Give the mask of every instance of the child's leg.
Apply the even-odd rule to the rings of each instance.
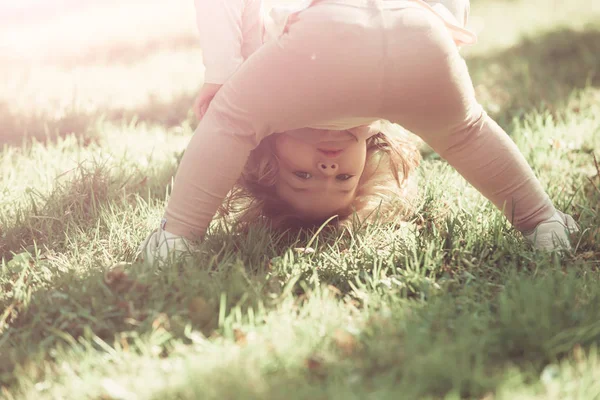
[[[465,63],[440,22],[425,16],[418,10],[404,10],[396,20],[396,35],[391,34],[389,54],[393,55],[388,70],[397,72],[394,79],[389,79],[384,106],[387,117],[419,135],[485,196],[501,209],[518,230],[528,230],[552,216],[556,210],[524,158],[512,140],[483,110],[475,99],[473,86]],[[404,32],[404,39],[396,39],[400,32]]]

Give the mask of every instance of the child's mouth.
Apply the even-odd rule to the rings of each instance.
[[[334,150],[322,149],[318,149],[319,152],[326,156],[331,158],[336,157],[340,154],[341,154],[343,150]]]

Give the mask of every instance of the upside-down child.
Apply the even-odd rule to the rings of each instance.
[[[474,42],[476,37],[465,28],[469,7],[469,0],[445,0],[429,2],[418,0],[317,0],[284,17],[272,39],[261,45],[263,27],[260,0],[197,0],[199,26],[202,34],[207,84],[201,91],[195,106],[202,119],[181,161],[163,222],[140,246],[147,263],[189,250],[190,243],[203,237],[212,218],[235,186],[255,199],[246,215],[319,224],[333,216],[343,219],[374,204],[373,197],[401,196],[407,175],[419,159],[409,141],[378,127],[380,119],[397,123],[422,138],[498,208],[535,248],[545,250],[570,249],[568,234],[578,228],[570,216],[557,211],[515,144],[477,103],[467,68],[457,46]]]

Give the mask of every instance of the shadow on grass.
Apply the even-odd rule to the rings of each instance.
[[[97,141],[103,135],[97,128],[97,121],[108,121],[128,124],[133,120],[141,121],[150,124],[170,128],[181,125],[186,122],[196,123],[191,110],[195,94],[181,94],[168,101],[163,101],[150,97],[144,105],[130,109],[114,109],[98,110],[90,112],[76,109],[76,108],[65,110],[61,116],[57,118],[46,114],[15,114],[6,103],[0,102],[0,150],[3,145],[12,146],[19,146],[29,143],[34,139],[39,142],[45,143],[59,137],[74,134],[81,139],[84,145]]]
[[[282,382],[301,385],[308,379],[318,392],[326,386],[339,384],[339,377],[352,375],[367,387],[380,381],[379,390],[395,392],[403,386],[407,398],[420,398],[426,395],[442,396],[453,390],[467,397],[480,397],[497,386],[503,379],[505,366],[517,364],[528,379],[537,379],[543,367],[570,353],[577,346],[587,347],[600,342],[597,278],[589,275],[579,276],[573,270],[566,276],[558,267],[532,277],[530,271],[519,272],[506,265],[499,271],[500,283],[490,280],[485,266],[471,271],[471,278],[453,290],[438,292],[423,302],[408,303],[398,290],[383,284],[384,274],[358,288],[364,299],[370,296],[373,303],[365,307],[369,320],[360,323],[356,332],[348,333],[344,322],[335,332],[322,333],[319,329],[324,324],[310,297],[317,294],[310,291],[302,295],[279,293],[283,302],[292,295],[299,323],[289,341],[300,341],[303,332],[319,332],[318,344],[308,351],[289,354],[292,362],[279,364],[280,354],[266,342],[259,341],[248,346],[264,347],[264,357],[279,366],[276,374],[260,371],[259,378],[275,391]],[[58,275],[46,288],[36,291],[5,333],[0,368],[0,382],[10,387],[16,382],[10,368],[15,365],[28,366],[21,373],[39,381],[54,380],[55,369],[42,367],[53,362],[52,349],[69,347],[91,363],[104,363],[107,346],[97,345],[94,336],[117,348],[115,354],[124,349],[132,357],[145,354],[143,342],[159,336],[169,337],[152,348],[157,359],[167,358],[181,346],[171,346],[172,341],[192,344],[185,332],[188,324],[207,335],[246,347],[244,332],[230,317],[241,303],[240,314],[261,302],[264,311],[272,311],[279,303],[269,301],[268,269],[260,259],[247,258],[251,245],[262,250],[265,244],[247,241],[243,259],[233,256],[236,247],[216,238],[196,261],[197,265],[179,265],[161,269],[134,266],[124,274],[107,275],[98,269],[89,270],[87,274],[65,273]],[[217,386],[226,393],[232,385],[240,394],[254,386],[245,379],[245,351],[230,366],[231,370],[221,376],[218,361],[210,371],[199,367],[214,359],[190,346],[189,386],[201,399],[206,385],[196,385],[198,376],[227,377],[228,385]],[[334,296],[346,296],[345,302],[362,311],[362,305],[347,290]],[[272,314],[270,320],[259,320],[258,325],[279,323]],[[515,254],[510,263],[529,262]],[[261,257],[271,257],[276,254],[271,247]],[[503,288],[490,296],[490,285]],[[45,269],[42,261],[32,266],[39,271]],[[285,344],[302,348],[304,342]],[[232,337],[226,332],[238,330]],[[261,331],[270,341],[269,332]],[[35,278],[32,267],[29,278]]]
[[[13,218],[3,215],[0,219],[0,260],[10,261],[13,255],[27,249],[32,250],[34,244],[41,248],[46,247],[59,251],[66,251],[68,230],[82,231],[93,230],[106,209],[114,203],[122,207],[133,204],[140,198],[147,200],[164,197],[165,190],[175,173],[176,166],[169,164],[152,172],[153,176],[148,176],[146,172],[137,170],[127,173],[120,171],[114,172],[116,168],[95,162],[90,165],[82,164],[70,172],[70,179],[57,181],[56,186],[50,194],[44,195],[31,190],[29,194],[30,204],[21,206]]]
[[[600,28],[595,25],[583,30],[563,29],[524,39],[516,46],[494,54],[467,58],[469,69],[475,85],[479,101],[499,120],[506,122],[536,110],[546,110],[557,116],[566,111],[577,112],[577,108],[569,110],[569,101],[574,91],[590,87],[600,87]]]
[[[68,346],[78,347],[93,334],[111,344],[117,337],[135,348],[138,336],[146,339],[159,329],[166,329],[173,339],[191,343],[185,332],[189,324],[208,337],[214,335],[220,324],[221,308],[228,313],[238,306],[245,312],[250,306],[255,310],[273,305],[275,297],[283,291],[279,280],[269,281],[269,259],[279,254],[278,245],[265,230],[252,232],[244,237],[231,237],[229,232],[220,231],[203,242],[202,249],[195,258],[184,263],[173,262],[166,266],[150,266],[139,263],[109,267],[99,259],[90,260],[91,265],[84,268],[72,263],[70,268],[61,268],[60,253],[42,250],[35,257],[23,252],[1,269],[0,284],[3,291],[0,295],[0,328],[0,386],[15,384],[15,366],[36,368],[44,362],[52,362],[51,348]],[[93,242],[93,238],[81,235],[70,240],[77,246],[86,247],[85,240]],[[170,350],[169,343],[164,343],[165,358]],[[82,226],[82,231],[89,231],[92,226]],[[103,236],[107,236],[106,227],[102,227]],[[92,344],[96,351],[103,349]],[[78,221],[71,221],[71,229]],[[99,243],[88,243],[91,248]]]
[[[65,345],[79,346],[76,342],[92,333],[110,343],[123,332],[123,340],[134,344],[133,337],[125,333],[138,332],[142,338],[155,331],[158,326],[165,326],[174,338],[185,340],[185,327],[189,322],[208,336],[218,327],[220,293],[227,293],[227,310],[238,304],[257,307],[257,292],[261,278],[254,275],[251,283],[247,275],[234,260],[224,260],[218,271],[192,266],[169,265],[163,269],[139,265],[125,269],[118,268],[110,270],[98,260],[92,262],[92,266],[84,271],[59,269],[60,261],[50,253],[36,258],[23,257],[23,263],[16,259],[3,272],[2,286],[5,293],[0,302],[3,312],[0,316],[0,328],[3,338],[0,348],[0,385],[15,383],[14,366],[51,360],[50,349]],[[199,263],[211,263],[210,257],[219,257],[220,243],[212,243],[213,249],[198,259]]]

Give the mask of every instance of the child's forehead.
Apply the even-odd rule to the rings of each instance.
[[[317,144],[323,141],[326,136],[333,137],[333,140],[338,140],[342,139],[346,140],[354,138],[350,132],[346,130],[338,131],[329,130],[325,129],[307,128],[299,128],[301,129],[290,130],[282,133],[283,136],[303,142],[308,144],[313,145]],[[335,132],[332,136],[331,132]]]
[[[380,132],[382,128],[381,121],[377,121],[367,125],[361,125],[347,130],[358,138],[362,138],[367,139],[370,137],[375,135]]]
[[[314,128],[304,127],[306,128],[302,128],[291,130],[285,131],[283,134],[292,136],[297,137],[301,137],[312,134],[322,134],[326,132],[328,130]]]
[[[312,141],[323,135],[324,133],[332,131],[345,131],[351,133],[356,139],[367,139],[381,131],[381,124],[379,120],[375,122],[367,125],[361,125],[347,129],[326,129],[305,127],[284,132],[283,134],[299,139],[308,141]]]

